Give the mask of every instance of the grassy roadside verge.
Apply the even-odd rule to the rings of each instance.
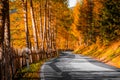
[[[44,60],[40,60],[40,61],[36,63],[30,64],[30,69],[26,68],[28,67],[22,67],[24,68],[19,69],[16,75],[14,80],[40,80],[40,72],[41,66],[47,61],[51,59],[42,59]]]
[[[76,54],[80,54],[91,57],[98,60],[110,65],[120,68],[120,41],[115,41],[117,42],[109,43],[111,44],[106,46],[95,44],[85,47],[80,47],[77,49],[75,51]]]
[[[51,56],[47,56],[50,58],[46,58],[42,59],[39,61],[35,63],[30,64],[29,70],[27,67],[28,66],[23,67],[17,71],[16,75],[14,76],[13,80],[40,80],[40,71],[43,64],[48,61],[52,59],[53,58],[57,58],[58,57],[61,50],[58,50],[57,53],[54,53],[54,56],[49,57]]]

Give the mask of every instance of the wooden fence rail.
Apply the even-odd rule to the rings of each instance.
[[[28,59],[30,64],[33,63],[37,62],[43,59],[50,58],[57,56],[57,52],[56,51],[46,52],[42,51],[34,52],[36,51],[31,51],[31,53],[29,54],[24,53],[22,50],[9,49],[11,50],[5,50],[4,53],[2,60],[0,62],[0,80],[13,80],[14,77],[18,69],[22,68],[22,67],[27,65],[27,63],[26,59]]]

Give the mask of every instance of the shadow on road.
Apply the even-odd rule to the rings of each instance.
[[[87,70],[83,71],[80,67],[78,71],[74,71],[74,67],[72,70],[72,68],[67,71],[64,71],[64,66],[68,65],[66,64],[68,63],[74,59],[76,59],[77,60],[74,54],[68,53],[69,52],[65,53],[67,52],[63,53],[65,52],[61,53],[59,57],[51,60],[48,62],[46,63],[48,64],[44,65],[50,68],[45,68],[43,69],[47,72],[44,72],[40,73],[44,75],[45,76],[41,76],[41,80],[120,80],[120,75],[119,77],[120,73],[120,69],[118,69],[114,67],[107,65],[101,62],[95,60],[88,57],[83,56],[79,55],[82,56],[78,58],[78,63],[77,61],[78,65],[80,63],[90,63],[96,66],[102,67],[105,68],[114,70],[112,71],[108,71],[110,70],[106,71],[102,70],[103,71],[85,71]],[[52,71],[50,73],[50,70],[54,70]],[[88,68],[89,64],[88,66],[85,67]],[[83,66],[82,64],[81,66]],[[83,59],[85,60],[82,60]]]

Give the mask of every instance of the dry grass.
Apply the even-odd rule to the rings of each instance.
[[[88,56],[90,56],[96,59],[111,65],[114,66],[118,67],[119,69],[120,67],[120,41],[116,41],[114,42],[113,42],[106,46],[100,46],[102,45],[98,44],[97,43],[92,45],[85,48],[80,47],[80,48],[75,51],[78,55],[78,53]]]
[[[14,80],[34,80],[38,79],[39,80],[40,78],[40,71],[41,67],[44,63],[45,62],[49,59],[45,59],[43,60],[42,60],[36,63],[31,64],[29,69],[26,67],[24,67],[17,72],[17,75],[16,75]]]

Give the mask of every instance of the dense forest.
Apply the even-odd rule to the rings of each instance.
[[[23,48],[27,46],[27,47],[32,48],[37,50],[38,49],[45,50],[50,49],[54,49],[57,48],[55,47],[60,45],[59,43],[57,46],[57,43],[58,38],[61,38],[61,36],[56,36],[61,34],[58,34],[63,31],[60,31],[65,29],[66,32],[66,27],[70,25],[70,20],[69,16],[70,16],[68,5],[68,4],[67,0],[43,0],[45,1],[41,0],[31,1],[24,0],[18,1],[20,0],[15,0],[17,1],[10,2],[11,8],[10,6],[11,15],[10,13],[11,25],[11,45],[14,47],[19,48]],[[12,6],[13,5],[15,6]]]
[[[49,52],[56,51],[59,49],[70,49],[75,50],[76,53],[81,53],[87,55],[93,56],[93,57],[101,59],[101,57],[103,61],[108,62],[112,59],[118,57],[115,61],[119,59],[119,53],[120,51],[119,46],[120,40],[119,42],[120,30],[120,1],[118,0],[77,0],[77,5],[73,8],[69,8],[68,5],[68,0],[0,0],[0,60],[5,67],[9,66],[8,65],[4,65],[8,63],[6,59],[11,55],[14,53],[9,53],[11,49],[15,49],[19,50],[26,49],[34,50],[36,52],[42,51]],[[6,60],[5,64],[1,61]],[[1,71],[3,66],[0,66]],[[117,64],[117,66],[120,66],[120,64]],[[114,51],[113,48],[113,44],[114,46]],[[101,54],[104,53],[106,54]],[[108,58],[107,60],[105,59]]]
[[[11,46],[18,49],[27,47],[36,49],[45,49],[56,48],[60,49],[71,48],[71,49],[83,45],[87,46],[95,43],[99,41],[100,43],[101,44],[106,45],[110,43],[108,42],[118,39],[119,35],[119,8],[119,1],[113,1],[115,0],[109,1],[110,0],[104,1],[100,0],[96,0],[90,1],[92,0],[86,0],[80,1],[78,0],[76,6],[73,8],[69,8],[68,5],[68,1],[66,0],[62,0],[58,1],[54,0],[49,1],[35,0],[37,1],[18,0],[14,0],[9,2],[10,5],[9,10],[10,8],[10,24],[7,25],[10,25],[10,36]]]
[[[96,59],[114,66],[120,67],[119,61],[120,57],[120,40],[119,40],[120,35],[119,31],[120,33],[120,1],[112,0],[81,0],[83,1],[78,1],[74,9],[73,10],[73,22],[71,26],[72,32],[73,35],[75,36],[77,45],[76,44],[75,51],[76,53],[80,53],[85,55],[90,56]]]

